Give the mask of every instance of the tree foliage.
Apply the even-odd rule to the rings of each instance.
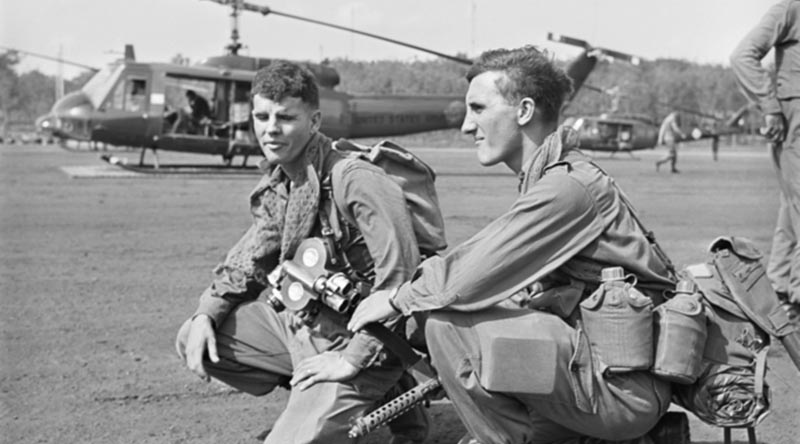
[[[674,59],[656,59],[635,67],[624,63],[599,62],[586,84],[612,91],[614,94],[601,94],[584,87],[565,111],[570,115],[582,115],[597,114],[609,111],[616,102],[618,112],[643,115],[657,122],[675,108],[690,109],[723,117],[729,115],[747,102],[740,92],[730,68],[719,65],[700,64]],[[329,64],[340,73],[341,83],[337,89],[354,94],[392,94],[463,95],[468,87],[465,78],[467,67],[453,62],[438,59],[410,61],[358,61],[346,59],[332,59]],[[0,120],[4,122],[33,122],[37,116],[44,114],[54,104],[55,78],[36,71],[19,74],[15,71],[17,60],[15,53],[0,53]],[[64,83],[66,93],[78,89],[92,76],[88,71]],[[185,63],[189,60],[178,53],[172,61]]]
[[[38,117],[48,112],[52,107],[56,99],[56,76],[46,75],[37,70],[27,72],[20,74],[15,70],[19,60],[15,52],[10,51],[0,54],[0,135],[6,134],[9,124],[31,127]],[[67,93],[80,89],[94,73],[87,71],[69,80],[64,80],[64,91]]]

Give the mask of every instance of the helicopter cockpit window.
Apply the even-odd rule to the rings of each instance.
[[[126,83],[126,94],[124,108],[126,111],[141,112],[145,112],[146,102],[146,93],[147,85],[146,80],[138,79],[129,79]]]
[[[123,82],[119,82],[112,93],[107,103],[107,108],[110,109],[134,112],[146,112],[146,95],[147,83],[145,79],[128,78]]]

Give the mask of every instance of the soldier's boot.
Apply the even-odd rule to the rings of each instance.
[[[418,404],[393,421],[388,424],[392,435],[389,444],[420,444],[426,441],[429,434],[430,424],[430,420],[425,408],[422,404]],[[386,395],[383,403],[390,401],[405,392],[412,389],[417,385],[417,381],[409,373],[404,373],[398,382]]]

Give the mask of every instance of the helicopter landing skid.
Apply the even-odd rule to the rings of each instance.
[[[154,175],[224,175],[228,176],[261,174],[261,170],[256,166],[237,166],[221,165],[199,164],[164,164],[152,165],[146,164],[130,163],[127,158],[110,155],[102,155],[101,159],[111,165],[130,171]]]

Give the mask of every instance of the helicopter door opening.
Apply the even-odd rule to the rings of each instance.
[[[250,95],[250,84],[246,82],[232,82],[231,87],[229,117],[230,133],[230,138],[238,143],[255,143],[250,124],[251,114]]]
[[[631,150],[633,147],[633,126],[626,124],[621,124],[618,129],[618,145],[620,150]]]
[[[216,97],[217,86],[215,81],[192,78],[186,78],[168,75],[165,79],[164,90],[164,124],[162,130],[162,134],[182,134],[200,136],[213,136],[213,126],[217,120],[219,109]]]

